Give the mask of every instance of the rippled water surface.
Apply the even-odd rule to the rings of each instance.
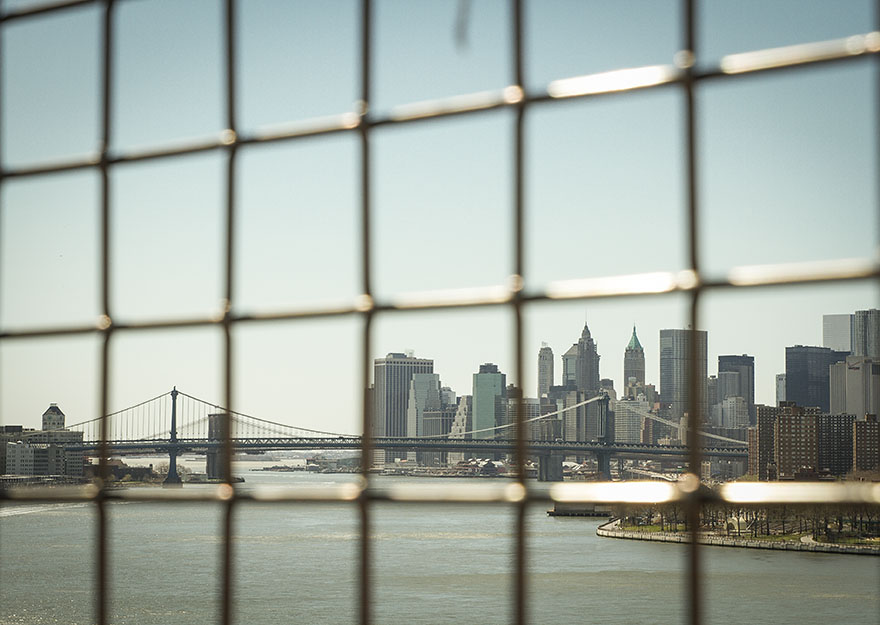
[[[510,623],[513,515],[508,507],[381,505],[375,506],[373,534],[375,622],[385,624]],[[684,571],[686,551],[682,546],[597,538],[595,530],[600,521],[580,518],[550,518],[542,505],[528,514],[529,602],[532,623],[664,624],[685,622]],[[238,622],[259,625],[290,623],[355,623],[359,523],[356,508],[350,505],[284,505],[240,505],[235,515],[235,600]],[[166,504],[116,503],[110,507],[112,602],[114,624],[201,624],[216,620],[222,509],[214,504]],[[880,622],[880,558],[719,548],[705,548],[707,623],[875,624]],[[0,624],[93,623],[94,508],[84,504],[42,504],[0,507]],[[336,483],[352,477],[246,472],[246,484]]]

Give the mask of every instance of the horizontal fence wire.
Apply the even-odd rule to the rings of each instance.
[[[511,26],[512,84],[500,89],[398,105],[382,116],[371,113],[372,2],[362,0],[360,15],[360,104],[353,110],[252,131],[239,129],[236,117],[236,1],[226,0],[223,28],[226,127],[209,136],[172,142],[136,151],[111,150],[113,6],[130,0],[78,0],[44,3],[0,13],[0,39],[5,25],[91,5],[104,7],[102,39],[102,150],[81,158],[13,167],[0,164],[0,185],[16,179],[38,179],[77,169],[101,172],[101,317],[93,324],[0,328],[0,341],[96,334],[102,337],[99,406],[108,415],[108,381],[112,367],[110,344],[117,333],[212,326],[224,330],[223,382],[225,406],[235,407],[232,330],[236,325],[353,316],[363,320],[360,366],[363,389],[370,383],[373,320],[380,315],[458,308],[507,307],[515,319],[514,343],[518,379],[523,379],[522,309],[539,302],[685,294],[691,299],[690,322],[697,328],[699,301],[706,290],[747,289],[880,279],[878,259],[839,259],[825,262],[737,267],[720,279],[702,275],[697,258],[699,204],[696,196],[699,156],[696,151],[695,124],[699,85],[705,82],[734,81],[757,74],[804,70],[825,65],[878,62],[880,32],[857,34],[844,38],[728,55],[710,67],[696,66],[695,3],[684,1],[682,50],[671,63],[609,71],[555,80],[537,92],[525,89],[522,2],[513,0]],[[686,95],[684,144],[688,155],[686,230],[690,259],[687,270],[550,282],[540,289],[524,289],[524,158],[523,125],[528,112],[575,99],[618,96],[655,89],[682,89]],[[514,265],[509,283],[481,288],[399,293],[384,299],[373,297],[371,257],[371,134],[386,128],[496,112],[511,109],[516,115],[512,156],[515,166],[512,208]],[[524,511],[529,504],[570,503],[644,504],[683,502],[693,518],[703,505],[880,505],[880,484],[829,484],[729,483],[711,491],[698,483],[700,449],[693,446],[688,477],[676,483],[592,483],[526,484],[524,471],[528,446],[522,409],[517,411],[517,479],[496,484],[461,487],[398,484],[375,486],[367,470],[374,450],[366,395],[363,403],[362,477],[330,488],[234,488],[231,469],[232,447],[230,413],[223,428],[225,483],[198,490],[112,489],[103,482],[77,487],[0,489],[0,498],[6,502],[65,501],[94,502],[99,520],[95,548],[96,622],[108,623],[108,531],[105,504],[113,501],[218,503],[226,506],[221,531],[220,623],[234,623],[235,570],[232,555],[234,505],[241,503],[278,504],[350,502],[360,511],[360,544],[358,572],[358,621],[373,623],[370,537],[372,503],[509,505],[518,510],[514,547],[515,581],[511,591],[514,623],[528,622],[527,551]],[[360,253],[361,295],[337,306],[290,308],[279,312],[241,311],[235,307],[235,179],[238,154],[266,145],[335,135],[354,132],[360,143]],[[227,157],[225,232],[225,301],[214,316],[127,322],[110,314],[111,286],[108,278],[111,248],[109,172],[127,164],[176,158],[204,152],[221,152]],[[688,589],[689,621],[701,622],[699,543],[692,537]],[[105,443],[99,452],[101,477],[107,479],[110,448]],[[109,419],[102,420],[102,440],[109,441]]]
[[[613,483],[595,482],[581,483],[531,484],[526,490],[516,481],[510,480],[491,485],[477,484],[461,487],[428,484],[422,485],[403,484],[366,487],[364,480],[358,479],[349,483],[317,488],[305,487],[251,487],[246,491],[234,491],[225,484],[204,487],[197,490],[143,489],[102,489],[94,485],[60,487],[49,489],[42,487],[24,487],[4,490],[3,498],[10,502],[90,502],[99,499],[135,502],[168,502],[223,503],[234,497],[240,501],[256,502],[319,503],[353,502],[358,500],[387,501],[406,503],[518,504],[522,502],[544,503],[658,504],[696,499],[701,504],[728,504],[732,506],[764,506],[771,503],[798,505],[880,505],[880,484],[859,482],[847,483],[770,483],[740,482],[721,485],[717,491],[696,490],[690,482],[625,482]]]

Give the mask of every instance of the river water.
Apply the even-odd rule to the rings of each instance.
[[[510,593],[512,585],[512,511],[508,507],[399,505],[375,505],[374,621],[383,624],[486,624],[510,622]],[[535,506],[528,513],[530,620],[534,623],[668,624],[685,622],[685,548],[678,545],[597,538],[595,531],[600,520],[548,517],[544,506]],[[235,518],[236,622],[257,625],[355,623],[358,520],[353,505],[283,505],[240,505]],[[113,623],[137,625],[195,625],[217,620],[221,508],[214,504],[172,504],[114,503],[110,508]],[[706,623],[877,624],[880,620],[880,559],[873,557],[706,547],[705,553]],[[94,507],[83,504],[31,504],[0,507],[0,625],[86,624],[93,622]],[[244,472],[246,484],[328,484],[352,479],[350,475]]]

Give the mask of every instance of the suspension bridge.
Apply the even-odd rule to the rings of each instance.
[[[206,453],[206,473],[209,478],[221,478],[218,458],[225,445],[224,428],[228,426],[230,443],[234,451],[255,452],[278,450],[356,450],[361,448],[362,438],[359,434],[332,432],[290,425],[234,411],[189,395],[176,389],[116,412],[68,426],[68,430],[82,432],[82,441],[64,445],[69,449],[94,454],[105,444],[113,455],[138,454],[169,454],[168,483],[180,483],[176,468],[176,457],[184,452]],[[553,479],[557,474],[550,464],[558,464],[561,479],[561,461],[567,455],[593,455],[598,459],[600,473],[609,474],[611,456],[629,457],[650,456],[688,456],[689,448],[684,445],[659,445],[605,441],[557,440],[528,440],[529,453],[540,458],[540,479]],[[372,438],[375,449],[409,451],[465,451],[489,453],[509,453],[515,451],[516,443],[512,434],[515,423],[463,432],[417,437],[377,436]],[[747,458],[744,442],[704,433],[706,440],[717,439],[726,444],[703,445],[703,456],[722,458]],[[524,420],[526,424],[559,417],[563,413],[605,398],[601,395],[548,414]],[[645,412],[645,416],[671,426],[678,425]]]

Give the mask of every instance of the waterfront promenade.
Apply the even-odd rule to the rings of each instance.
[[[784,540],[764,540],[752,538],[720,536],[700,531],[697,540],[699,544],[714,546],[822,553],[868,555],[880,556],[880,546],[834,544],[822,543],[811,540],[790,541]],[[614,519],[597,527],[596,532],[600,537],[672,543],[688,543],[692,540],[690,532],[658,532],[638,531],[619,529],[620,519]]]

